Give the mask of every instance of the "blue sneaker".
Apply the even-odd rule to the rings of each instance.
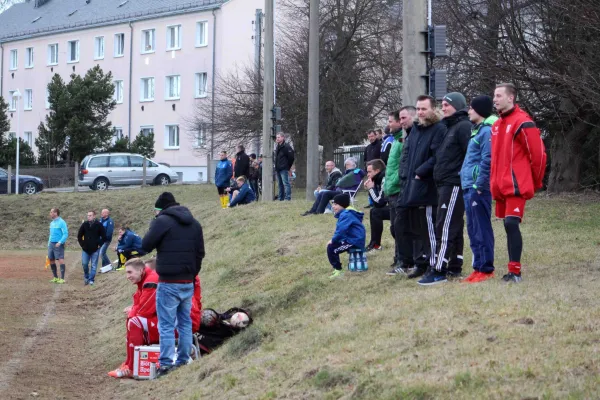
[[[418,284],[424,286],[434,285],[443,283],[447,282],[447,278],[445,273],[440,272],[433,270],[425,274],[422,279],[418,281]]]

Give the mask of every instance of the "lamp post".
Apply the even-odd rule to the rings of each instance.
[[[20,125],[20,106],[19,101],[21,97],[21,92],[17,89],[13,93],[11,98],[16,99],[17,117],[17,121],[16,144],[16,166],[15,189],[15,193],[19,195],[19,169],[20,143],[19,139]]]

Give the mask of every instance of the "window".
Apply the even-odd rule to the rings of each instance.
[[[207,73],[197,73],[196,76],[196,82],[195,97],[198,98],[207,97]]]
[[[14,93],[17,91],[9,91],[10,102],[9,107],[9,111],[16,111],[18,102],[18,98],[14,96]]]
[[[124,93],[124,85],[123,80],[118,80],[114,81],[115,90],[114,95],[114,100],[115,100],[117,104],[119,104],[123,103]]]
[[[154,130],[153,126],[142,126],[140,129],[141,134],[144,136],[149,136],[150,134],[154,134]]]
[[[18,67],[18,50],[15,49],[10,51],[10,70],[16,70]]]
[[[113,145],[119,140],[123,138],[123,131],[121,127],[115,127],[113,130],[113,136],[112,143]],[[112,157],[111,159],[111,165],[112,163]]]
[[[118,33],[120,34],[115,34],[115,38],[114,43],[115,46],[114,51],[114,57],[120,57],[124,56],[125,38],[125,34],[123,33]]]
[[[130,156],[129,158],[131,167],[142,168],[143,166],[143,157],[137,156]]]
[[[207,21],[202,21],[197,23],[196,28],[196,47],[200,47],[207,46],[208,44],[208,25]]]
[[[46,85],[46,92],[45,105],[46,109],[49,109],[50,107],[50,102],[49,97],[50,95],[48,87]]]
[[[33,68],[34,64],[34,48],[32,47],[28,47],[30,48],[26,48],[26,55],[25,64],[25,68]]]
[[[31,131],[27,131],[29,132],[24,132],[24,140],[31,148],[33,145],[33,136]]]
[[[195,133],[194,138],[194,144],[193,142],[194,147],[199,148],[205,148],[206,146],[206,133],[205,126],[201,126],[199,131]]]
[[[90,160],[87,166],[88,170],[90,168],[100,168],[107,167],[108,163],[108,156],[98,156],[100,157],[95,157]]]
[[[98,36],[100,37],[95,37],[94,44],[95,42],[94,54],[94,58],[95,60],[104,59],[104,36]]]
[[[27,110],[32,110],[33,98],[32,93],[32,89],[25,89],[24,94],[24,109]]]
[[[174,149],[179,148],[179,126],[177,125],[167,125],[166,127],[166,131],[165,140],[166,138],[165,148],[170,148]]]
[[[67,45],[68,45],[68,63],[80,62],[79,61],[79,40],[74,40],[76,41],[69,41]]]
[[[129,163],[128,160],[128,156],[124,155],[120,155],[116,156],[111,156],[109,162],[109,167],[118,167],[116,168],[124,167],[128,167]],[[116,127],[115,130],[116,132]]]
[[[166,76],[166,81],[165,98],[168,100],[180,99],[180,78],[179,74],[174,76]]]
[[[48,65],[57,65],[58,63],[58,44],[52,44],[48,45]]]
[[[150,77],[151,78],[142,78],[141,81],[141,86],[140,101],[153,101],[154,99],[154,78]]]
[[[150,29],[148,30],[143,30],[142,33],[142,47],[141,52],[144,53],[150,53],[155,51],[155,29]]]
[[[176,50],[181,49],[181,25],[177,25],[173,26],[167,26],[167,50]]]

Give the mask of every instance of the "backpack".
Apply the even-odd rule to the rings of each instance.
[[[234,307],[221,314],[210,308],[202,310],[202,315],[201,324],[199,330],[195,335],[197,342],[197,347],[199,348],[201,356],[208,354],[221,345],[229,338],[234,336],[245,329],[252,324],[253,320],[250,312],[242,308]],[[230,325],[229,321],[234,314],[239,312],[244,313],[248,316],[248,324],[244,327],[239,328]]]

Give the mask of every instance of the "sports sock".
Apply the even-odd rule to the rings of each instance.
[[[50,265],[54,278],[58,278],[57,271],[57,269],[56,264],[52,264]]]
[[[65,271],[65,264],[60,264],[60,269],[61,279],[63,279],[64,281]]]

